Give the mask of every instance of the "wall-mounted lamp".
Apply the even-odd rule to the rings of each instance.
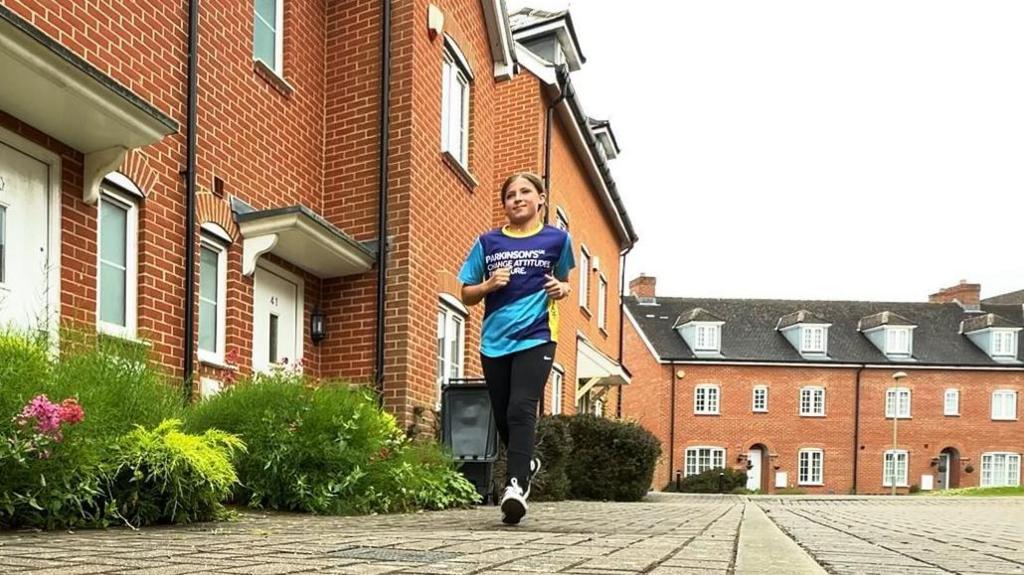
[[[317,306],[311,315],[310,322],[310,335],[314,344],[317,344],[326,337],[325,315],[319,306]]]

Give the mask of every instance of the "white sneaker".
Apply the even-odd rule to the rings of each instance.
[[[527,485],[524,495],[524,499],[528,499],[531,491],[532,484],[534,479],[541,469],[541,460],[535,456],[530,462],[530,466]]]
[[[509,487],[507,486],[501,500],[500,505],[502,513],[502,522],[508,524],[518,524],[527,511],[526,497],[518,482],[517,478],[512,477]]]

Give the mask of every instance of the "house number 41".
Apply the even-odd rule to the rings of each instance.
[[[275,307],[279,305],[279,300],[277,296],[273,296],[269,297],[270,305],[275,306]]]

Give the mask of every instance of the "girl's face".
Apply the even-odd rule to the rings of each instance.
[[[517,178],[505,189],[503,200],[504,210],[509,221],[514,224],[523,224],[528,223],[538,217],[539,212],[545,201],[544,195],[540,194],[531,182],[524,178]]]

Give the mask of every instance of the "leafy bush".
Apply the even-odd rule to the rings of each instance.
[[[568,423],[572,438],[572,447],[567,470],[570,486],[570,496],[574,499],[637,501],[643,498],[650,487],[656,462],[661,452],[660,442],[652,433],[637,424],[587,415],[576,415],[565,418]]]
[[[0,439],[8,448],[0,450],[3,472],[0,476],[0,528],[28,526],[47,528],[107,525],[117,519],[108,514],[104,503],[106,474],[117,439],[137,424],[155,426],[166,417],[173,417],[183,410],[183,396],[147,360],[148,348],[139,344],[66,330],[61,339],[62,357],[58,360],[51,359],[45,339],[9,333],[0,336]],[[43,394],[56,401],[75,400],[85,416],[77,425],[62,427],[59,439],[49,436],[43,449],[11,448],[26,438],[16,419],[30,399]]]
[[[115,507],[117,516],[135,526],[163,523],[180,523],[209,520],[219,517],[223,509],[221,501],[226,499],[237,479],[231,460],[232,454],[245,451],[245,446],[236,436],[217,430],[208,430],[201,435],[189,435],[181,431],[182,421],[170,418],[151,430],[138,426],[119,440],[115,450],[116,464],[108,471],[110,504]]]
[[[746,472],[728,468],[713,468],[696,475],[687,476],[682,479],[679,491],[686,493],[729,493],[736,489],[741,488],[745,489],[747,478]]]
[[[543,416],[538,420],[535,443],[535,454],[542,462],[541,470],[533,479],[530,496],[532,501],[563,501],[569,496],[570,484],[567,473],[569,460],[572,449],[572,437],[566,416]],[[491,495],[494,501],[498,501],[503,493],[507,469],[507,452],[503,444],[499,449],[499,455],[494,464],[491,488]]]
[[[470,503],[475,497],[471,486],[460,477],[435,444],[412,445],[391,415],[379,409],[370,389],[339,384],[310,388],[300,374],[278,373],[244,381],[192,408],[185,427],[194,432],[217,428],[240,436],[249,449],[235,458],[240,484],[234,491],[238,499],[256,507],[333,514],[403,511],[415,508],[439,508]]]

